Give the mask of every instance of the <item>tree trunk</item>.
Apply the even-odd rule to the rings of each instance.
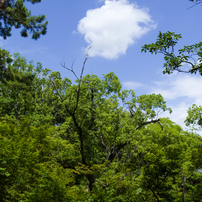
[[[91,174],[87,175],[87,176],[89,183],[89,190],[92,191],[95,180],[95,179],[93,174]]]
[[[185,187],[186,177],[183,176],[182,168],[180,168],[181,172],[182,186],[182,192],[183,198],[183,202],[186,202],[186,194],[185,196],[186,192]]]

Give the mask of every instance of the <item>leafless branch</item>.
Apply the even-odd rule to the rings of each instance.
[[[202,69],[202,65],[196,67],[192,62],[188,61],[183,61],[181,62],[187,63],[192,65],[192,69],[188,70],[190,71],[185,71],[178,68],[179,69],[175,69],[179,72],[186,73],[191,73],[195,71],[200,69],[201,67]]]
[[[84,62],[83,63],[82,69],[81,72],[79,81],[78,85],[77,98],[76,105],[74,109],[74,113],[73,111],[74,114],[78,106],[80,94],[80,88],[82,79],[85,66],[87,60],[89,56],[89,51],[91,47],[90,46],[87,50]]]
[[[61,62],[61,66],[69,71],[71,71],[74,75],[76,78],[77,79],[79,79],[75,72],[74,73],[73,67],[75,62],[75,58],[71,66],[71,68],[66,67],[65,62],[63,62],[63,65]]]
[[[187,9],[190,9],[197,5],[202,3],[202,1],[200,0],[198,0],[200,1],[196,3]]]

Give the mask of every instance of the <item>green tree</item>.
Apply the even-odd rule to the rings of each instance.
[[[37,39],[42,35],[46,34],[48,21],[44,22],[45,20],[45,16],[43,15],[35,16],[31,16],[31,11],[28,10],[24,4],[25,1],[21,0],[0,0],[0,36],[1,36],[5,39],[10,36],[11,36],[11,31],[12,27],[19,28],[23,27],[22,28],[21,32],[21,36],[26,37],[28,36],[28,32],[31,34],[33,39]],[[30,3],[34,4],[42,1],[40,0],[27,0],[27,2],[32,2]]]
[[[177,50],[178,54],[175,54],[174,49],[176,45],[178,40],[181,38],[181,34],[176,34],[173,32],[169,32],[169,31],[165,33],[163,33],[159,32],[158,39],[157,37],[156,43],[149,44],[145,44],[142,48],[142,52],[146,52],[155,53],[155,54],[160,53],[164,54],[164,60],[165,60],[163,73],[169,73],[167,74],[173,73],[173,71],[183,72],[188,73],[195,74],[198,72],[201,76],[202,74],[202,42],[197,43],[193,45],[187,46],[182,47],[184,48]],[[184,69],[184,64],[186,64],[191,67],[188,70]]]
[[[201,130],[202,124],[202,106],[198,106],[195,104],[193,104],[192,107],[189,108],[187,112],[188,112],[188,115],[185,121],[186,125],[191,127],[192,130]]]
[[[155,43],[147,44],[143,45],[141,51],[144,52],[150,52],[151,54],[156,53],[154,54],[160,53],[164,55],[164,58],[165,62],[163,66],[164,68],[163,73],[166,74],[170,74],[174,72],[175,71],[186,73],[194,74],[199,73],[202,77],[202,42],[196,43],[192,45],[186,46],[185,46],[177,51],[175,51],[175,46],[176,46],[179,39],[182,38],[180,34],[176,34],[173,32],[169,32],[169,31],[165,33],[159,32],[159,33],[158,37]],[[188,116],[185,122],[187,126],[194,126],[191,128],[198,128],[200,129],[202,127],[197,127],[195,126],[200,126],[202,125],[201,116],[201,106],[198,106],[194,105],[188,109]],[[196,5],[197,4],[201,3],[201,1],[194,1]]]
[[[5,201],[68,201],[68,190],[65,188],[74,181],[73,176],[73,172],[69,169],[64,169],[54,160],[61,155],[61,151],[67,151],[65,155],[67,156],[71,150],[71,146],[65,141],[59,139],[52,135],[54,132],[54,126],[42,125],[38,128],[31,126],[29,119],[22,119],[16,123],[11,121],[12,120],[5,119],[0,122],[0,191],[0,200]]]
[[[94,75],[87,75],[76,80],[77,84],[72,84],[68,78],[62,79],[59,72],[53,72],[48,76],[48,70],[42,70],[39,63],[35,70],[33,64],[26,62],[25,58],[21,57],[17,54],[15,54],[12,62],[5,60],[6,69],[5,76],[1,82],[1,100],[2,102],[0,112],[2,117],[6,117],[12,120],[20,120],[20,117],[25,116],[29,118],[30,124],[38,127],[48,122],[52,125],[57,125],[58,135],[63,139],[67,140],[77,152],[69,159],[59,158],[58,161],[64,168],[74,169],[77,186],[81,186],[83,190],[87,189],[92,191],[97,177],[99,177],[99,172],[94,172],[93,168],[100,167],[107,161],[110,165],[116,159],[118,154],[129,144],[127,137],[133,136],[132,134],[151,123],[160,121],[155,118],[156,114],[155,109],[167,110],[164,99],[159,95],[149,95],[135,96],[134,91],[121,91],[121,84],[117,77],[112,73],[106,74],[102,80]],[[121,100],[126,106],[130,106],[130,113],[119,105]],[[132,96],[131,101],[126,103],[127,96]],[[23,77],[27,83],[21,83]],[[131,129],[128,124],[134,125]],[[4,59],[10,54],[4,51],[7,55]],[[9,80],[5,79],[9,76]]]
[[[59,72],[51,72],[47,69],[43,70],[40,62],[35,66],[33,62],[29,62],[18,54],[10,55],[6,50],[0,50],[5,68],[0,83],[0,114],[1,118],[0,127],[0,170],[1,188],[1,199],[5,201],[106,201],[190,201],[200,201],[202,189],[201,178],[201,138],[193,134],[185,132],[177,125],[168,119],[158,119],[158,114],[163,111],[170,111],[161,95],[154,94],[137,96],[134,91],[122,90],[120,81],[113,72],[103,75],[102,79],[95,75],[82,76],[87,58],[84,61],[80,77],[76,75],[73,69],[69,69],[76,77],[76,81],[72,82],[67,78],[62,78]]]

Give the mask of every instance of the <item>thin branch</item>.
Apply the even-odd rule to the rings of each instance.
[[[90,110],[91,114],[91,122],[89,126],[89,130],[92,130],[95,118],[94,115],[93,104],[94,106],[94,91],[95,90],[91,89],[91,106]]]
[[[192,8],[197,5],[202,3],[202,1],[201,1],[199,2],[198,2],[193,5],[187,9],[187,10]]]
[[[160,119],[156,119],[158,120],[153,120],[145,122],[140,125],[136,127],[136,130],[140,128],[145,125],[152,123],[155,123],[160,121]]]
[[[163,127],[161,123],[159,122],[157,122],[160,126],[163,131]]]
[[[186,202],[186,197],[185,193],[186,193],[185,189],[186,175],[184,178],[183,173],[182,167],[180,168],[181,174],[182,186],[181,184],[182,188],[183,201]]]
[[[155,191],[158,187],[159,189],[159,187],[169,175],[171,172],[171,170],[167,172],[164,177],[161,181],[161,182],[158,183],[156,189],[155,187]]]
[[[156,195],[154,191],[150,188],[148,189],[150,189],[157,200],[159,202],[158,196]]]
[[[128,176],[132,174],[136,174],[136,176],[140,174],[142,170],[142,167],[141,169],[137,171],[133,171],[129,173],[125,173],[122,177],[120,177],[123,181],[124,177]]]
[[[121,143],[123,144],[115,145],[111,148],[111,150],[109,156],[106,158],[111,162],[112,162],[116,156],[120,151],[122,149],[128,144],[126,143]]]
[[[71,66],[71,68],[69,68],[65,66],[65,62],[62,63],[64,64],[61,63],[62,68],[63,67],[69,71],[71,71],[74,75],[76,78],[77,79],[79,79],[75,72],[74,73],[73,67],[75,62],[75,58]]]
[[[64,100],[56,86],[55,82],[53,81],[51,77],[49,77],[53,84],[56,90],[60,97],[63,102],[64,102]]]
[[[82,79],[85,66],[87,60],[89,56],[89,51],[91,47],[90,46],[87,50],[84,62],[83,63],[82,71],[81,72],[80,79],[78,85],[77,98],[76,105],[73,112],[74,114],[78,106],[80,94],[80,88]]]
[[[197,70],[201,68],[202,68],[202,65],[196,67],[193,65],[194,64],[189,61],[183,61],[181,62],[187,63],[192,65],[192,69],[188,70],[190,71],[179,70],[181,69],[175,69],[179,72],[186,73],[192,73],[192,72]]]
[[[176,68],[175,70],[182,73],[190,73],[190,71],[186,71]]]
[[[192,67],[193,68],[194,68],[194,64],[192,62],[188,61],[185,61],[183,60],[179,62],[183,63],[187,63],[191,65]]]
[[[103,146],[107,149],[106,145],[105,144],[103,139],[102,134],[100,134],[100,138]]]
[[[190,70],[190,72],[192,72],[201,68],[202,68],[202,64],[201,66],[196,67]]]

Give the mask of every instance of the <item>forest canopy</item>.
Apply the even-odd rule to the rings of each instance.
[[[168,118],[159,118],[162,112],[172,112],[161,94],[148,94],[138,95],[132,90],[124,90],[118,77],[112,71],[100,77],[94,74],[85,74],[85,68],[87,64],[88,53],[84,59],[80,75],[76,74],[73,68],[62,66],[76,77],[73,81],[63,75],[58,71],[51,71],[40,63],[28,62],[26,58],[17,53],[12,54],[7,50],[0,48],[0,201],[27,201],[31,202],[38,201],[62,202],[67,201],[77,202],[88,201],[105,201],[109,202],[126,201],[147,202],[157,201],[190,202],[202,200],[202,138],[196,130],[186,131],[181,127]],[[159,33],[156,43],[147,44],[142,47],[142,52],[163,53],[165,61],[164,66],[164,73],[170,74],[174,71],[184,72],[182,62],[190,65],[189,73],[201,73],[201,42],[183,48],[178,51],[178,56],[174,52],[174,48],[181,35],[173,32]],[[24,1],[18,0],[0,1],[0,16],[5,26],[0,25],[0,35],[5,39],[11,35],[11,26],[18,28],[22,26],[22,36],[27,36],[27,31],[31,30],[32,38],[37,39],[41,34],[45,34],[47,22],[43,23],[45,16],[31,17],[31,13],[24,7]],[[202,123],[201,112],[202,106],[193,105],[188,111],[188,115],[185,121],[187,125],[192,125],[201,129]],[[192,54],[197,57],[197,63],[193,62]],[[33,4],[42,1],[38,0],[29,0]],[[193,1],[197,3],[201,1]]]
[[[1,151],[0,167],[1,175],[1,201],[18,201],[22,200],[33,201],[102,201],[145,201],[165,200],[170,201],[181,201],[183,194],[187,201],[200,200],[202,193],[201,185],[202,176],[200,170],[202,166],[201,155],[202,150],[201,143],[201,137],[193,133],[187,132],[167,118],[158,118],[159,113],[167,110],[171,112],[163,98],[160,94],[154,94],[137,96],[133,90],[121,90],[122,86],[117,76],[112,72],[107,74],[101,79],[95,75],[88,75],[82,76],[73,82],[67,78],[62,79],[60,72],[52,72],[48,69],[43,69],[40,63],[34,65],[18,54],[11,56],[8,51],[0,50],[1,60],[4,67],[1,71],[0,94],[0,112],[1,116],[0,127],[0,144]]]

